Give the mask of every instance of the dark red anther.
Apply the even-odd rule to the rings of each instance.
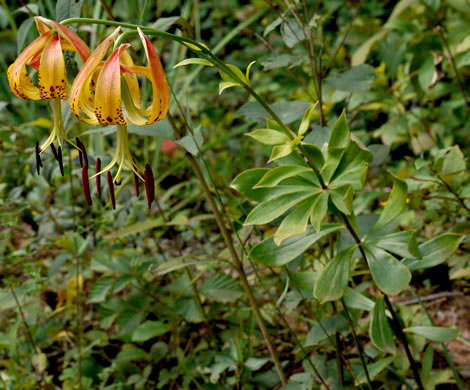
[[[92,204],[92,200],[90,190],[88,175],[88,171],[87,166],[83,166],[82,169],[82,185],[85,198],[89,206],[93,205]]]
[[[96,181],[97,195],[100,199],[101,193],[101,183],[100,179],[101,175],[97,175],[96,177]],[[98,174],[101,170],[101,159],[98,157],[96,160],[96,174]]]
[[[36,165],[38,176],[40,173],[40,169],[42,166],[42,162],[40,156],[40,150],[39,143],[37,140],[35,147],[35,149]]]
[[[146,164],[145,169],[144,176],[146,192],[148,204],[149,210],[155,198],[155,186],[153,173],[149,164]]]
[[[139,194],[139,177],[135,174],[137,173],[133,172],[134,180],[136,195],[138,198]]]
[[[64,176],[64,171],[62,155],[62,151],[61,146],[59,146],[57,152],[57,158],[58,160],[61,173],[62,176]]]
[[[80,140],[78,137],[76,139],[77,145],[82,153],[83,153],[83,163],[81,159],[80,160],[81,165],[84,163],[87,167],[88,165],[88,159],[86,149],[84,145]]]
[[[51,143],[51,149],[56,160],[59,161],[59,160],[58,156],[57,151],[53,143]]]
[[[107,175],[107,179],[109,190],[111,201],[113,209],[117,208],[116,207],[115,200],[114,186],[112,176],[110,172],[108,170]]]

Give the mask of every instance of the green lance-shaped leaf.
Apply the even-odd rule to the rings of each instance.
[[[347,122],[345,110],[344,109],[342,113],[334,125],[331,133],[329,141],[328,148],[344,148],[348,145],[350,138],[350,132],[348,122]]]
[[[339,299],[344,295],[349,279],[350,261],[355,250],[355,247],[351,247],[339,252],[327,265],[320,274],[314,285],[314,296],[322,303],[329,301],[334,301]]]
[[[347,184],[352,184],[354,189],[358,191],[362,189],[366,178],[368,165],[373,161],[373,154],[364,147],[355,141],[351,140],[344,152],[341,158],[341,160],[331,179],[330,187],[335,188]]]
[[[374,301],[368,298],[356,290],[348,287],[344,295],[344,299],[346,304],[348,308],[350,308],[367,311],[372,311],[375,306]]]
[[[303,272],[289,271],[288,276],[291,281],[298,289],[303,290],[310,290],[313,288],[315,281],[317,278],[318,274],[313,272]]]
[[[235,66],[230,64],[226,64],[226,65],[233,73],[238,79],[238,80],[227,73],[221,70],[219,70],[219,72],[223,80],[227,82],[232,82],[238,84],[241,82],[246,83],[244,84],[249,84],[249,82],[247,78],[243,72]]]
[[[158,336],[165,334],[168,330],[167,326],[163,322],[159,321],[145,321],[136,328],[132,335],[132,342],[144,342]]]
[[[392,356],[378,361],[369,365],[367,365],[367,369],[371,380],[375,379],[380,373],[396,359],[396,356]],[[360,385],[361,384],[366,383],[367,379],[364,370],[361,370],[357,376],[356,379],[356,385]]]
[[[406,182],[400,179],[392,174],[392,178],[394,183],[393,186],[392,191],[389,197],[386,205],[378,220],[372,229],[372,231],[378,230],[388,224],[392,221],[404,210],[406,202],[407,194],[407,186]]]
[[[259,129],[247,134],[246,135],[251,137],[255,139],[259,142],[263,144],[270,145],[279,145],[287,143],[291,139],[287,135],[276,130],[266,129]]]
[[[345,151],[345,148],[328,148],[328,154],[321,171],[321,175],[326,183],[329,184],[331,179],[335,172],[338,166]]]
[[[274,236],[274,241],[276,245],[280,245],[283,241],[291,237],[297,236],[303,234],[307,227],[308,221],[316,200],[319,196],[318,194],[310,197],[304,200],[297,205],[296,209],[289,214],[282,222],[279,227]]]
[[[351,214],[353,207],[353,189],[351,184],[343,186],[330,190],[331,199],[335,206],[342,212],[347,215]]]
[[[278,267],[286,264],[293,260],[297,257],[301,255],[316,242],[326,236],[343,228],[343,225],[339,224],[325,224],[320,232],[316,233],[312,227],[308,226],[306,231],[303,235],[290,238],[285,241],[279,246],[276,245],[273,237],[264,240],[260,243],[253,247],[249,254],[252,259],[262,265]]]
[[[260,202],[266,199],[269,190],[265,189],[253,189],[254,185],[270,170],[266,168],[253,168],[245,171],[236,176],[232,182],[230,187],[234,189],[242,195],[247,198],[254,201]]]
[[[300,174],[305,172],[309,172],[311,168],[302,166],[290,165],[284,165],[272,169],[266,173],[258,183],[253,188],[270,187],[274,187],[282,181],[286,179]]]
[[[320,172],[322,168],[325,161],[324,156],[320,148],[314,144],[302,143],[302,145],[306,154],[308,158]]]
[[[460,330],[441,327],[425,326],[415,326],[413,327],[405,328],[403,331],[416,334],[424,337],[430,340],[438,342],[447,342],[452,340],[459,336]]]
[[[380,350],[387,353],[395,354],[396,350],[396,345],[393,338],[393,332],[387,319],[385,309],[384,298],[382,295],[376,302],[372,314],[369,328],[369,332],[371,339],[372,343]]]
[[[406,259],[402,262],[411,270],[415,270],[429,268],[441,264],[454,254],[464,237],[463,235],[452,233],[445,233],[425,242],[418,247],[422,256],[421,260]]]
[[[99,303],[105,301],[107,295],[113,286],[114,282],[114,278],[111,276],[104,276],[96,281],[91,289],[89,294],[88,303]]]
[[[255,207],[248,215],[244,224],[247,225],[257,225],[271,222],[271,221],[285,213],[289,209],[308,197],[313,195],[312,191],[301,191],[292,193],[284,194],[264,202]]]
[[[421,372],[421,379],[422,377],[424,384],[425,388],[428,381],[429,376],[430,376],[433,364],[434,353],[433,349],[432,344],[429,344],[426,348],[424,354]]]
[[[241,87],[243,86],[239,83],[237,83],[230,81],[224,81],[220,83],[219,84],[219,95],[226,89],[233,87]]]
[[[193,64],[207,66],[214,66],[211,62],[205,59],[199,58],[190,58],[186,59],[173,66],[173,69],[183,66],[185,66]]]
[[[318,104],[318,102],[315,103],[315,104],[308,108],[307,109],[304,114],[302,118],[301,123],[298,130],[298,135],[300,136],[306,133],[310,126],[310,123],[313,117],[316,108]]]
[[[315,231],[319,232],[321,224],[326,215],[328,208],[328,203],[329,195],[328,191],[322,191],[316,199],[311,212],[311,218],[310,216],[312,226],[314,227]]]
[[[406,231],[392,233],[381,231],[367,237],[367,241],[378,247],[405,258],[421,258],[421,256],[416,237],[416,231],[410,230]]]
[[[343,112],[334,125],[330,135],[328,146],[328,156],[322,169],[321,173],[325,182],[329,183],[338,166],[350,140],[350,132],[344,109]]]
[[[296,146],[295,144],[285,144],[283,145],[277,145],[273,147],[272,152],[270,158],[268,162],[269,163],[278,159],[285,157],[289,155],[295,150]]]
[[[390,295],[396,295],[401,291],[407,287],[411,279],[411,274],[407,267],[387,252],[369,243],[364,243],[362,246],[366,255],[367,261],[374,281],[381,291]]]

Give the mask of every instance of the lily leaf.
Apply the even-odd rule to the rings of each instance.
[[[277,231],[274,237],[274,241],[276,245],[280,245],[283,241],[291,237],[303,234],[305,232],[311,212],[316,202],[318,195],[313,195],[298,204],[295,210],[290,213],[282,222]]]
[[[424,337],[430,340],[438,342],[448,342],[454,339],[459,336],[460,330],[441,327],[427,326],[415,326],[413,327],[405,328],[403,331],[416,334]]]
[[[349,279],[350,261],[356,248],[352,247],[339,252],[326,266],[322,271],[315,283],[314,290],[314,296],[322,303],[329,301],[334,301],[340,299],[345,293]]]
[[[281,195],[263,202],[254,208],[248,215],[244,224],[245,225],[257,225],[267,223],[282,215],[289,209],[308,197],[314,194],[310,191],[300,191],[298,192],[290,193]]]
[[[362,244],[373,279],[380,290],[389,295],[396,295],[407,287],[411,279],[411,274],[407,267],[387,252],[380,248],[368,243]]]
[[[316,242],[326,236],[343,228],[343,225],[337,224],[325,224],[320,232],[316,233],[312,227],[308,226],[305,233],[301,236],[291,237],[278,246],[274,242],[273,236],[265,240],[253,247],[249,254],[252,259],[258,263],[263,265],[276,267],[284,265],[301,255]]]
[[[382,228],[391,222],[404,210],[406,202],[407,192],[407,186],[406,182],[400,179],[392,174],[392,178],[394,183],[392,190],[385,207],[379,218],[379,219],[371,230],[373,231],[378,230]]]
[[[369,332],[371,339],[372,343],[380,350],[387,353],[395,354],[396,350],[396,345],[393,338],[393,332],[387,319],[385,309],[384,298],[382,295],[376,302],[372,314],[369,328]]]

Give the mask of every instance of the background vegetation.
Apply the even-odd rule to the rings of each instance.
[[[0,159],[0,388],[15,389],[285,388],[420,388],[462,389],[470,387],[470,300],[467,294],[470,275],[469,243],[470,189],[465,157],[469,150],[470,6],[466,0],[335,1],[180,0],[164,1],[69,1],[8,2],[0,1]],[[34,144],[46,138],[52,123],[48,103],[19,100],[10,92],[5,72],[25,46],[38,36],[32,19],[35,14],[60,21],[68,17],[83,17],[137,24],[191,38],[208,46],[221,61],[245,71],[253,60],[248,84],[218,92],[221,78],[216,67],[175,65],[198,54],[172,40],[154,36],[172,90],[171,117],[146,127],[129,126],[134,158],[151,165],[155,175],[157,203],[148,211],[146,197],[134,195],[131,175],[117,190],[117,207],[114,211],[106,195],[88,207],[82,192],[78,152],[65,148],[65,177],[50,152],[45,155],[41,175],[35,173]],[[247,216],[265,196],[251,189],[266,172],[252,169],[277,166],[268,162],[272,149],[243,134],[278,125],[264,118],[276,119],[254,97],[253,90],[296,135],[306,110],[319,101],[308,117],[303,142],[330,156],[336,139],[372,152],[358,152],[360,171],[343,169],[354,181],[354,200],[344,195],[345,209],[330,200],[325,223],[345,223],[344,213],[356,218],[360,238],[385,214],[395,213],[381,239],[391,238],[386,253],[412,273],[412,279],[389,298],[381,294],[396,287],[395,270],[385,267],[373,277],[359,250],[352,251],[338,274],[346,276],[347,290],[337,292],[334,276],[313,288],[331,260],[355,242],[345,225],[301,248],[297,240],[284,253],[269,241],[283,220],[279,215],[245,224]],[[108,159],[114,147],[114,127],[92,128],[76,121],[65,106],[63,112],[71,139],[79,135],[91,158]],[[88,23],[72,25],[92,49],[113,30],[112,26]],[[215,201],[227,232],[243,265],[241,273],[225,240],[210,199]],[[258,313],[266,325],[286,378],[280,376],[259,323]],[[128,40],[142,61],[144,52],[134,34]],[[312,224],[302,238],[321,228],[312,216]],[[244,171],[253,172],[249,185],[238,176]],[[243,277],[260,310],[256,314]],[[388,198],[393,188],[403,200]],[[336,126],[344,131],[341,136],[331,130]]]

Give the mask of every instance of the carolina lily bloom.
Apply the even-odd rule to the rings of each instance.
[[[61,113],[61,100],[67,99],[67,92],[68,88],[63,50],[68,50],[77,52],[81,58],[82,62],[85,63],[91,52],[87,45],[74,33],[64,26],[52,20],[38,16],[34,18],[40,36],[24,49],[17,59],[8,69],[8,81],[11,89],[16,96],[28,100],[45,100],[52,99],[51,104],[54,120],[54,126],[47,140],[41,146],[37,146],[37,159],[50,146],[57,140],[59,151],[53,149],[56,159],[61,153],[61,137],[71,144],[75,146],[66,136]],[[34,68],[38,73],[38,85],[34,84],[27,71],[27,66]]]
[[[131,122],[139,126],[149,125],[164,118],[169,108],[169,92],[167,80],[157,52],[145,35],[138,29],[139,35],[143,45],[148,63],[147,67],[134,65],[133,61],[126,50],[131,45],[122,44],[112,52],[108,58],[103,62],[110,47],[120,30],[119,26],[115,31],[102,42],[92,53],[75,79],[70,92],[70,105],[72,111],[78,119],[92,125],[108,125],[115,124],[117,128],[117,145],[111,162],[98,172],[91,179],[108,171],[108,183],[120,184],[123,168],[130,169],[136,177],[148,184],[144,174],[146,170],[142,169],[133,159],[130,152],[127,125]],[[137,75],[143,76],[151,82],[153,100],[146,108],[142,108],[140,90]],[[116,164],[118,168],[116,174],[111,181],[110,171]]]

